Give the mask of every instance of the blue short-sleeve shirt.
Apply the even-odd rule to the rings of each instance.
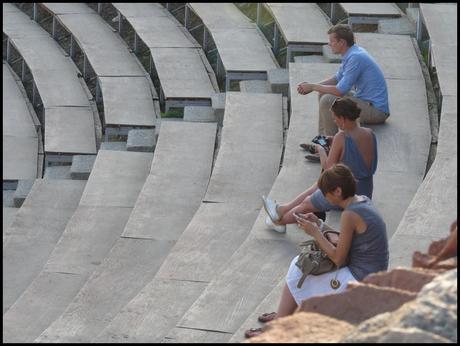
[[[335,76],[337,83],[336,87],[343,96],[354,87],[355,91],[354,97],[356,97],[366,101],[371,102],[374,107],[385,113],[389,113],[388,95],[386,82],[384,78],[383,73],[376,62],[365,49],[355,44],[351,46],[343,57],[340,67]]]

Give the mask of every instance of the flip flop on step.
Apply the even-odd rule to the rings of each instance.
[[[259,335],[263,332],[262,328],[252,328],[250,329],[245,331],[245,337],[247,338],[251,338]]]
[[[258,317],[258,321],[265,323],[273,320],[276,319],[277,314],[275,313],[277,312],[272,312],[268,313],[264,313]]]

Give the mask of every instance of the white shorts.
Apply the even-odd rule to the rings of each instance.
[[[333,294],[342,292],[346,289],[348,282],[357,281],[350,271],[348,267],[343,267],[338,270],[319,275],[308,275],[305,279],[300,289],[297,286],[298,282],[302,276],[302,272],[300,270],[295,264],[298,257],[297,255],[291,262],[286,278],[286,282],[292,295],[299,307],[303,300],[311,297],[328,294]],[[331,280],[335,278],[340,281],[341,286],[337,289],[333,289],[330,284]]]

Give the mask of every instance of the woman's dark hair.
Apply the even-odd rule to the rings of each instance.
[[[317,184],[323,195],[333,192],[337,187],[340,187],[342,191],[342,198],[345,199],[354,196],[356,192],[356,181],[350,169],[345,164],[338,163],[323,172],[320,176]]]
[[[354,45],[355,44],[354,35],[352,30],[350,26],[346,24],[336,24],[329,29],[327,33],[330,34],[335,34],[335,35],[338,40],[343,39],[347,42],[347,46],[350,47]]]
[[[346,97],[341,97],[343,98],[337,98],[334,102],[331,107],[331,109],[336,115],[337,116],[346,118],[353,121],[357,119],[361,113],[361,109],[357,106],[357,103],[352,100],[351,99]]]

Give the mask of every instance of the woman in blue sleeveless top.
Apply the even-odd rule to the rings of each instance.
[[[349,167],[357,180],[357,194],[372,198],[373,186],[373,176],[377,167],[377,143],[375,135],[371,129],[359,126],[358,121],[360,110],[355,102],[349,98],[345,97],[336,99],[331,108],[334,120],[340,130],[333,138],[329,155],[322,146],[317,144],[316,148],[319,155],[322,168],[326,169],[339,162],[343,163]],[[302,213],[328,211],[332,209],[340,210],[339,206],[333,206],[326,200],[316,183],[288,203],[281,205],[263,196],[264,207],[268,215],[266,222],[268,226],[281,233],[285,233],[285,225],[295,223],[294,213]]]
[[[304,300],[314,296],[343,292],[350,281],[360,281],[371,273],[387,270],[389,260],[388,243],[386,231],[386,225],[381,215],[367,196],[356,194],[357,185],[352,173],[348,167],[342,164],[336,164],[322,173],[318,181],[318,187],[330,205],[339,207],[343,210],[340,221],[340,235],[334,239],[328,239],[322,232],[333,228],[327,225],[313,213],[301,214],[296,217],[298,226],[315,239],[319,246],[337,266],[337,270],[319,275],[308,275],[299,289],[298,284],[303,274],[295,264],[297,262],[298,256],[293,259],[286,276],[286,282],[277,311],[259,316],[259,321],[265,322],[292,314],[300,304]],[[246,336],[251,337],[261,333],[261,328],[246,330]]]

